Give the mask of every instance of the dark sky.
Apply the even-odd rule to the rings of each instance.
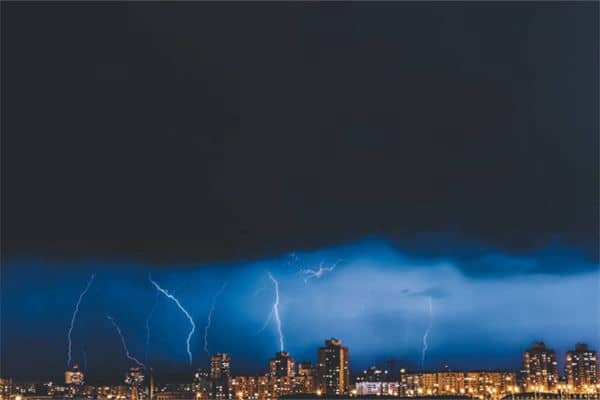
[[[296,358],[314,360],[316,349],[326,337],[339,336],[351,349],[352,371],[395,357],[412,370],[448,364],[457,368],[504,368],[518,371],[521,353],[533,340],[545,340],[561,354],[580,340],[598,348],[599,206],[599,2],[472,3],[191,3],[2,2],[2,317],[0,374],[22,379],[60,376],[66,366],[66,336],[75,302],[92,272],[97,275],[73,328],[74,362],[83,363],[84,349],[89,357],[89,380],[118,379],[129,365],[106,313],[119,322],[133,353],[161,372],[189,379],[192,368],[206,365],[202,331],[214,293],[228,281],[214,316],[209,350],[231,352],[235,373],[259,373],[280,344],[273,321],[264,324],[275,296],[268,272],[280,279],[282,324],[286,347]],[[184,346],[190,324],[169,299],[159,296],[146,277],[149,272],[187,307],[198,327],[191,344],[194,360],[190,367]],[[308,283],[302,270],[338,265]],[[428,358],[421,363],[423,333],[431,323]],[[145,324],[152,311],[152,336],[146,336]],[[427,311],[428,298],[434,305],[433,317]]]
[[[598,260],[598,3],[462,4],[453,3],[217,4],[208,3],[48,4],[3,2],[3,82],[2,191],[4,256],[41,255],[195,261],[250,259],[297,249],[312,249],[373,236],[400,242],[434,234],[520,253],[554,242],[584,250],[593,259]]]

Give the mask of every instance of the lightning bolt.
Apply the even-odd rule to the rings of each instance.
[[[146,366],[130,354],[123,334],[119,326],[113,318],[109,315],[107,315],[107,317],[115,328],[120,338],[125,352],[125,356],[130,360],[134,362],[139,366],[145,369],[146,369]]]
[[[304,269],[300,270],[300,273],[303,277],[305,283],[307,283],[310,279],[314,278],[318,279],[322,277],[326,272],[330,272],[334,270],[341,260],[335,261],[335,263],[328,267],[324,267],[324,261],[321,261],[318,269]]]
[[[70,325],[68,332],[68,356],[67,367],[70,367],[72,359],[72,333],[77,315],[79,311],[79,308],[83,298],[90,288],[93,282],[95,277],[95,273],[90,276],[90,277],[84,290],[80,294],[75,306]]]
[[[284,338],[282,330],[282,326],[280,317],[279,312],[279,303],[280,299],[279,292],[279,283],[269,271],[268,275],[274,285],[275,295],[275,299],[273,304],[272,315],[275,319],[279,339],[279,343],[280,351],[284,351]]]
[[[189,332],[186,340],[188,357],[189,359],[189,364],[192,365],[193,359],[190,344],[191,337],[193,336],[196,327],[192,317],[187,311],[181,304],[177,298],[161,287],[152,279],[149,273],[149,280],[156,289],[161,293],[174,302],[187,318],[189,321],[191,326],[191,330]]]
[[[270,322],[273,316],[273,310],[272,307],[263,325],[255,334],[256,335],[260,334],[262,332],[266,329]]]
[[[421,359],[421,368],[424,369],[426,352],[427,352],[428,348],[428,344],[427,340],[432,327],[433,319],[433,307],[432,298],[428,297],[429,320],[429,324],[423,335],[423,343]]]
[[[208,334],[210,327],[212,323],[212,315],[215,309],[217,299],[224,290],[227,285],[226,281],[214,296],[212,300],[211,307],[208,314],[207,318],[207,322],[204,328],[204,351],[209,355],[210,355],[208,347]]]

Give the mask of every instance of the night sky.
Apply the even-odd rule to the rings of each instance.
[[[519,368],[521,353],[534,340],[543,340],[562,354],[579,340],[600,348],[599,179],[599,3],[254,3],[2,3],[2,294],[0,375],[20,379],[59,378],[67,363],[67,333],[76,301],[92,273],[97,275],[84,299],[73,332],[73,360],[86,366],[90,381],[118,378],[129,365],[107,314],[119,322],[132,352],[163,376],[190,378],[192,368],[207,366],[203,330],[214,294],[227,285],[217,300],[209,336],[209,352],[224,351],[232,354],[234,373],[259,373],[279,346],[275,321],[265,324],[275,297],[269,272],[280,282],[280,310],[285,346],[297,360],[316,360],[316,349],[327,337],[337,336],[349,346],[352,371],[393,358],[412,370],[420,368],[423,334],[431,324],[424,368]],[[193,364],[188,365],[185,341],[190,324],[173,302],[156,292],[147,273],[185,305],[197,327],[191,341]],[[320,267],[336,267],[308,281],[302,270]]]

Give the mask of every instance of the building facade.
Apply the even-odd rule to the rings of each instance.
[[[124,383],[130,388],[130,398],[133,400],[142,400],[145,396],[144,388],[143,386],[145,378],[143,373],[139,367],[131,367],[125,375]]]
[[[565,361],[565,370],[566,382],[568,387],[568,391],[578,393],[596,392],[598,383],[599,383],[598,366],[598,355],[596,351],[590,350],[586,344],[577,343],[574,350],[567,351]]]
[[[533,392],[551,392],[555,391],[558,383],[558,369],[557,365],[556,354],[554,350],[547,348],[543,342],[534,342],[532,348],[524,352],[523,359],[523,368],[522,370],[524,391]]]
[[[232,395],[230,382],[231,378],[231,363],[230,356],[226,353],[218,353],[211,357],[211,368],[210,372],[211,386],[211,393],[210,398],[214,400],[230,400]]]
[[[408,397],[419,396],[466,396],[483,399],[498,399],[508,394],[516,393],[518,386],[516,374],[506,371],[452,371],[424,372],[410,373],[403,369],[401,371],[399,385],[399,395]]]
[[[313,363],[307,362],[299,362],[298,365],[298,369],[296,379],[297,388],[296,393],[316,393],[316,369]]]
[[[318,351],[317,376],[317,393],[321,393],[327,395],[341,395],[349,393],[349,368],[348,349],[342,346],[341,340],[333,338],[325,341],[325,346],[320,348]]]

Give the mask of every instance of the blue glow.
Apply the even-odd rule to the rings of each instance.
[[[64,328],[69,325],[74,300],[81,292],[81,285],[93,271],[100,271],[79,309],[77,327],[73,332],[73,346],[85,344],[89,361],[88,380],[119,376],[129,367],[121,352],[121,344],[106,320],[106,314],[113,316],[127,333],[127,344],[132,354],[148,354],[156,373],[190,375],[193,367],[208,367],[208,355],[204,354],[203,337],[190,336],[190,322],[205,321],[211,309],[216,288],[228,281],[227,296],[219,297],[219,311],[211,315],[211,351],[231,353],[234,373],[256,373],[267,370],[267,361],[282,345],[277,324],[269,324],[259,333],[269,309],[274,312],[274,295],[268,273],[275,275],[279,286],[278,315],[285,323],[285,348],[298,360],[315,360],[317,347],[328,337],[339,337],[350,349],[351,369],[356,370],[394,357],[410,370],[421,368],[424,333],[432,323],[426,307],[428,297],[435,303],[435,323],[427,338],[427,368],[436,368],[444,362],[455,368],[519,368],[521,353],[534,340],[543,340],[561,354],[580,340],[598,350],[600,331],[597,323],[600,307],[597,298],[600,275],[598,266],[572,253],[551,249],[517,257],[499,252],[489,252],[469,260],[466,268],[459,259],[407,254],[377,240],[297,254],[303,265],[318,265],[323,260],[344,259],[334,270],[306,284],[296,265],[288,264],[289,256],[232,265],[177,266],[161,267],[129,263],[106,263],[90,262],[62,263],[34,260],[13,260],[3,264],[3,321],[2,362],[6,375],[26,379],[54,374],[48,378],[60,377],[64,369]],[[149,272],[184,305],[188,315],[174,311],[172,301],[156,301],[156,289],[145,279]],[[148,346],[148,310],[152,310],[152,347]],[[494,273],[469,273],[477,262]],[[190,338],[189,347],[180,345],[184,337]],[[564,270],[565,261],[574,272]]]

